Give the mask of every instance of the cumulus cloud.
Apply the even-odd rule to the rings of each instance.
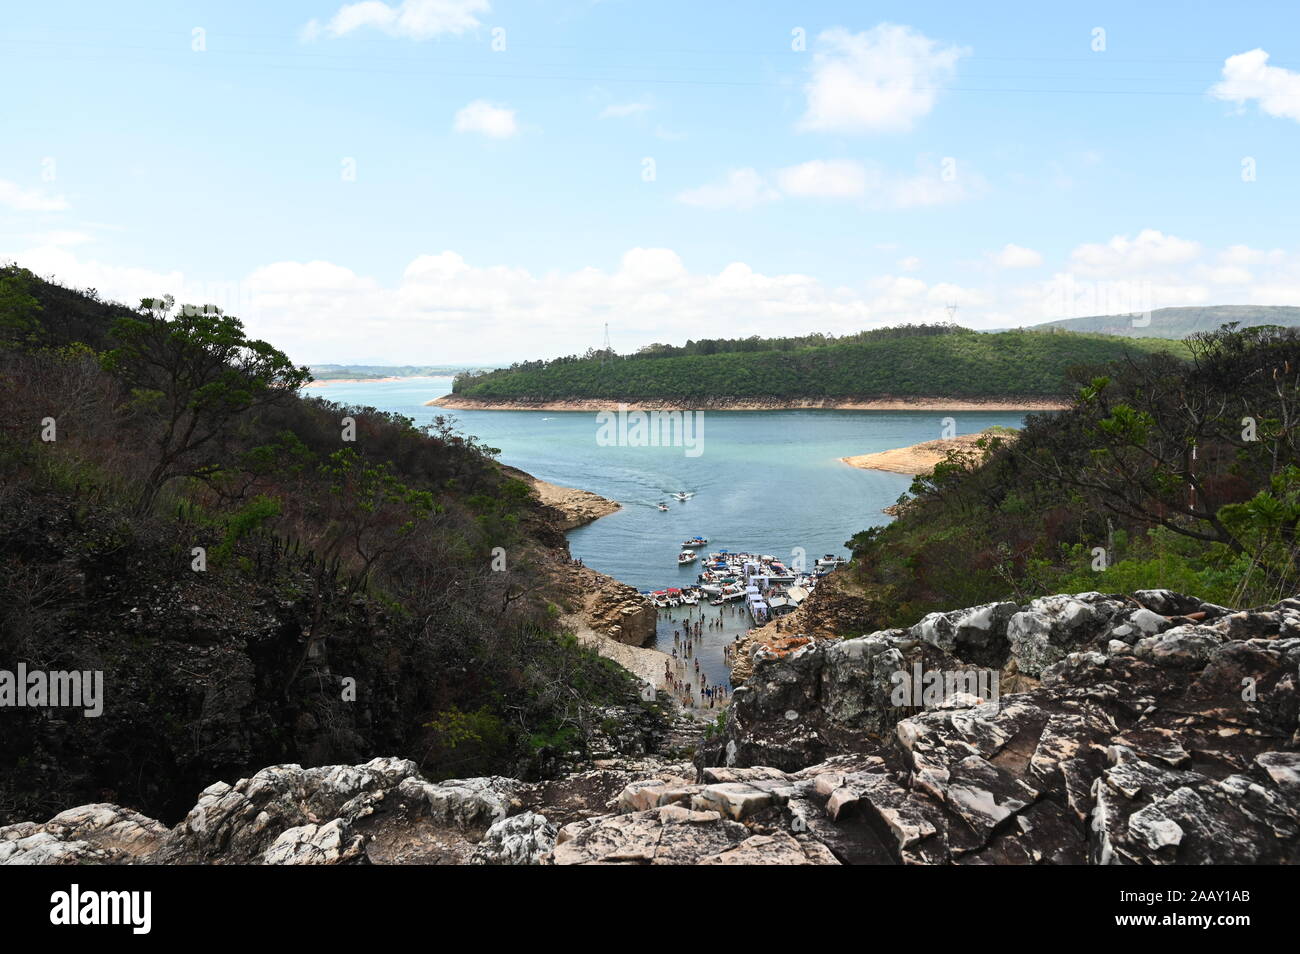
[[[809,82],[804,86],[808,105],[797,127],[804,131],[859,133],[906,131],[934,108],[938,90],[953,77],[958,60],[970,51],[959,47],[942,45],[907,26],[884,23],[858,34],[841,28],[829,29],[818,36],[819,50],[814,54]]]
[[[112,265],[93,259],[81,259],[68,247],[51,241],[16,253],[0,253],[0,262],[13,261],[45,278],[76,288],[97,290],[107,298],[133,305],[143,298],[175,294],[178,300],[188,302],[216,303],[214,299],[192,294],[183,298],[187,287],[184,274],[178,270],[164,271]]]
[[[945,176],[940,169],[924,169],[912,174],[900,174],[886,170],[877,164],[844,159],[810,161],[777,170],[768,177],[751,168],[733,170],[724,182],[685,191],[676,197],[683,203],[714,209],[732,208],[747,209],[782,197],[859,200],[872,207],[901,209],[929,206],[960,201],[981,193],[985,187],[983,178],[973,172]]]
[[[1141,269],[1182,264],[1197,258],[1202,251],[1199,243],[1165,234],[1156,229],[1145,229],[1132,238],[1119,234],[1105,243],[1089,243],[1078,246],[1071,254],[1072,263],[1083,272],[1094,274],[1123,273]]]
[[[1026,282],[992,278],[973,286],[950,280],[927,282],[911,273],[912,259],[899,262],[898,273],[866,277],[851,285],[833,285],[805,273],[764,273],[739,260],[715,270],[694,270],[671,248],[633,247],[608,266],[538,273],[510,264],[474,263],[452,249],[414,256],[393,281],[382,281],[331,261],[284,261],[265,264],[230,282],[203,282],[181,273],[120,267],[74,254],[74,248],[46,245],[0,256],[77,287],[95,287],[106,296],[128,302],[170,293],[183,302],[217,304],[244,319],[250,333],[271,341],[301,362],[343,361],[362,353],[393,364],[420,361],[494,363],[580,352],[600,344],[604,322],[609,320],[616,349],[631,350],[650,341],[681,342],[700,335],[702,327],[726,328],[729,335],[781,335],[796,326],[842,335],[887,324],[946,321],[948,305],[957,304],[956,322],[972,327],[1006,327],[1087,315],[1140,313],[1167,306],[1235,303],[1300,304],[1300,254],[1232,247],[1206,257],[1210,264],[1185,258],[1187,242],[1150,229],[1151,236],[1078,247],[1105,251],[1071,258],[1047,280]],[[1106,260],[1147,261],[1151,267],[1097,273],[1084,266],[1098,254]]]
[[[1223,265],[1225,266],[1202,266],[1197,269],[1197,274],[1214,284],[1238,285],[1249,284],[1253,279],[1253,275],[1249,269],[1239,266]]]
[[[637,102],[619,103],[611,104],[604,107],[598,115],[599,120],[625,118],[644,113],[652,109],[652,104],[647,101],[635,101]]]
[[[68,208],[67,200],[61,195],[50,195],[40,189],[25,188],[13,182],[0,179],[0,205],[17,211],[28,212],[62,211]]]
[[[400,3],[392,4],[374,0],[343,5],[325,24],[313,18],[302,30],[303,39],[312,40],[321,36],[340,37],[361,29],[376,29],[393,36],[422,41],[445,35],[460,35],[481,25],[478,15],[490,12],[489,0],[404,0]]]
[[[709,209],[750,209],[760,204],[780,198],[780,194],[753,168],[733,169],[721,183],[705,185],[678,193],[676,198],[680,203]]]
[[[1242,244],[1238,244],[1229,247],[1219,254],[1219,261],[1226,265],[1250,266],[1257,265],[1275,265],[1286,261],[1286,254],[1282,249],[1258,250]]]
[[[453,127],[456,132],[475,132],[489,137],[502,139],[514,136],[518,131],[515,111],[506,107],[495,105],[484,100],[475,100],[458,111],[455,116]]]
[[[867,172],[862,163],[850,160],[814,160],[783,169],[778,173],[778,181],[783,192],[793,196],[824,197],[859,197],[865,194],[867,187]]]
[[[1035,267],[1041,265],[1043,261],[1043,256],[1035,250],[1009,243],[993,256],[994,263],[1003,268],[1020,268]]]
[[[1210,96],[1242,106],[1251,101],[1257,101],[1260,109],[1267,115],[1300,121],[1300,73],[1283,68],[1268,65],[1269,54],[1260,48],[1228,57],[1225,61],[1222,72],[1222,80],[1209,89]]]
[[[898,176],[881,175],[879,191],[883,204],[900,209],[931,206],[962,201],[983,193],[987,187],[983,178],[976,173],[968,171],[959,176],[946,176],[926,171],[922,171],[914,174]]]

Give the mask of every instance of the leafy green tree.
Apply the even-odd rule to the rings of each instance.
[[[14,348],[35,343],[40,339],[41,325],[39,317],[42,307],[39,302],[31,293],[33,274],[28,270],[14,266],[0,269],[0,348]]]
[[[144,481],[136,504],[137,512],[148,512],[163,487],[171,480],[186,476],[205,479],[218,473],[224,461],[222,443],[240,418],[256,408],[282,400],[312,379],[306,367],[296,367],[285,354],[264,341],[247,338],[241,321],[213,306],[176,308],[170,295],[163,299],[143,299],[138,315],[118,319],[112,332],[117,345],[103,356],[103,367],[129,387],[138,409],[156,419],[155,464]]]

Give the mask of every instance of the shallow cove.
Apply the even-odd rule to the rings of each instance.
[[[621,510],[569,533],[571,552],[588,566],[645,590],[685,585],[697,579],[699,563],[679,567],[675,562],[682,542],[698,534],[709,539],[700,556],[721,549],[771,554],[789,563],[794,547],[803,547],[809,564],[827,552],[847,556],[844,543],[860,530],[890,521],[880,510],[896,501],[912,482],[909,476],[852,468],[839,458],[916,444],[942,437],[945,417],[955,419],[957,433],[970,433],[995,425],[1020,427],[1026,415],[1018,411],[862,410],[705,411],[698,456],[686,456],[687,447],[609,445],[598,442],[599,424],[595,411],[451,411],[424,403],[450,391],[451,378],[413,378],[396,381],[325,384],[309,393],[330,400],[371,406],[407,415],[422,426],[440,415],[456,418],[462,431],[501,451],[500,460],[549,482],[591,491],[621,503]],[[727,613],[723,630],[706,630],[700,655],[701,668],[716,685],[729,677],[721,647],[749,625],[746,615]],[[681,629],[685,608],[660,615],[656,648],[671,653],[674,629]],[[680,489],[697,494],[683,503],[669,496]],[[670,506],[666,513],[656,509],[661,500]]]

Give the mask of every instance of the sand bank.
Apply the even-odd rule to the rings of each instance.
[[[985,433],[981,432],[957,436],[952,439],[940,439],[874,453],[840,458],[842,462],[854,467],[908,475],[915,475],[929,472],[953,450],[975,450],[975,444]]]

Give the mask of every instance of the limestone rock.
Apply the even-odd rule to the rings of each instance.
[[[555,845],[557,836],[557,827],[549,823],[545,816],[529,811],[498,821],[490,827],[469,860],[472,865],[541,865],[550,863],[549,856]]]

